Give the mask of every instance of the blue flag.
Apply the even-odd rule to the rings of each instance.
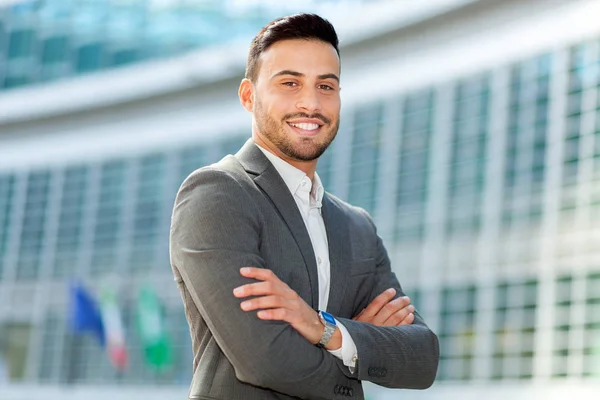
[[[96,301],[88,291],[84,287],[80,282],[72,282],[70,290],[71,294],[70,311],[70,321],[71,329],[74,333],[79,334],[88,332],[93,334],[98,340],[103,348],[105,345],[105,333],[100,311]]]

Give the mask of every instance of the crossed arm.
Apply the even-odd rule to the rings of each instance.
[[[322,326],[317,330],[312,309],[292,313],[277,311],[282,308],[250,303],[252,308],[264,311],[258,318],[254,312],[244,311],[240,306],[240,300],[232,294],[234,288],[245,287],[239,298],[246,298],[247,285],[256,285],[267,280],[255,279],[240,273],[240,267],[251,266],[264,270],[266,266],[259,252],[261,231],[256,207],[237,182],[225,172],[214,169],[204,169],[190,177],[183,185],[176,200],[171,229],[171,251],[173,266],[180,273],[194,303],[205,320],[217,343],[236,371],[237,378],[244,382],[303,398],[322,398],[324,387],[328,390],[338,384],[357,386],[359,380],[367,380],[393,387],[427,387],[432,383],[431,365],[421,369],[414,360],[420,357],[416,352],[422,340],[415,337],[430,332],[417,316],[409,317],[410,312],[401,320],[416,318],[416,323],[397,326],[377,326],[372,323],[391,323],[396,321],[376,310],[376,306],[367,309],[353,320],[341,320],[357,344],[360,359],[368,363],[384,354],[377,351],[370,358],[365,349],[375,349],[381,343],[402,353],[396,359],[403,364],[398,372],[406,374],[406,379],[397,379],[397,375],[391,375],[386,378],[368,376],[366,370],[351,374],[341,361],[314,345],[321,336]],[[267,289],[261,297],[265,301],[276,301]],[[433,352],[424,346],[427,360]],[[296,302],[297,311],[304,305]],[[405,299],[392,304],[405,304]],[[380,300],[389,305],[389,300]],[[425,341],[433,340],[428,336]]]
[[[271,271],[267,269],[245,267],[240,270],[241,275],[247,278],[259,280],[259,282],[244,285],[234,289],[233,294],[239,298],[245,298],[251,296],[259,296],[239,303],[243,311],[259,310],[256,317],[263,320],[279,320],[287,322],[307,340],[314,345],[318,343],[324,330],[317,313],[294,291]],[[378,326],[399,326],[412,323],[414,319],[414,306],[410,304],[410,299],[406,296],[394,298],[396,292],[394,288],[389,288],[378,296],[352,320],[368,323]],[[329,351],[341,348],[341,334],[338,327],[333,337],[326,347]]]

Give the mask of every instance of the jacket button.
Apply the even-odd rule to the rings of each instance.
[[[340,390],[340,385],[336,385],[334,388],[334,394],[339,394]]]
[[[349,396],[352,397],[353,395],[353,390],[351,387],[349,390]]]

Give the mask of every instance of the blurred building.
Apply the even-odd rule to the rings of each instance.
[[[255,1],[15,0],[0,2],[0,399],[184,398],[193,371],[188,329],[169,264],[168,240],[171,209],[178,186],[191,171],[236,151],[250,135],[250,117],[238,103],[237,92],[250,40],[264,22],[282,14],[302,10],[318,11],[334,23],[342,40],[342,124],[337,138],[318,165],[325,189],[371,212],[392,258],[394,270],[416,306],[440,338],[442,355],[437,384],[426,392],[390,391],[368,386],[372,399],[506,399],[597,398],[600,391],[600,22],[600,2],[593,0],[536,0],[336,1],[281,4]],[[68,283],[77,277],[94,291],[107,284],[117,290],[126,328],[130,368],[117,373],[92,337],[74,337],[67,325]],[[155,372],[144,363],[134,312],[138,287],[153,284],[163,304],[174,351],[174,365],[166,372]]]

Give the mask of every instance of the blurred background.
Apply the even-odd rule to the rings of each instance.
[[[599,399],[600,391],[600,2],[596,0],[261,1],[217,0],[0,0],[0,399],[185,399],[192,374],[191,343],[179,293],[173,280],[168,253],[169,224],[174,197],[181,182],[191,171],[237,151],[250,135],[250,117],[238,103],[237,90],[251,39],[266,22],[282,15],[304,11],[317,12],[334,22],[342,42],[342,124],[337,139],[319,162],[318,170],[327,190],[371,212],[392,258],[394,270],[422,316],[440,337],[442,355],[436,385],[424,392],[389,390],[367,385],[369,399]]]

